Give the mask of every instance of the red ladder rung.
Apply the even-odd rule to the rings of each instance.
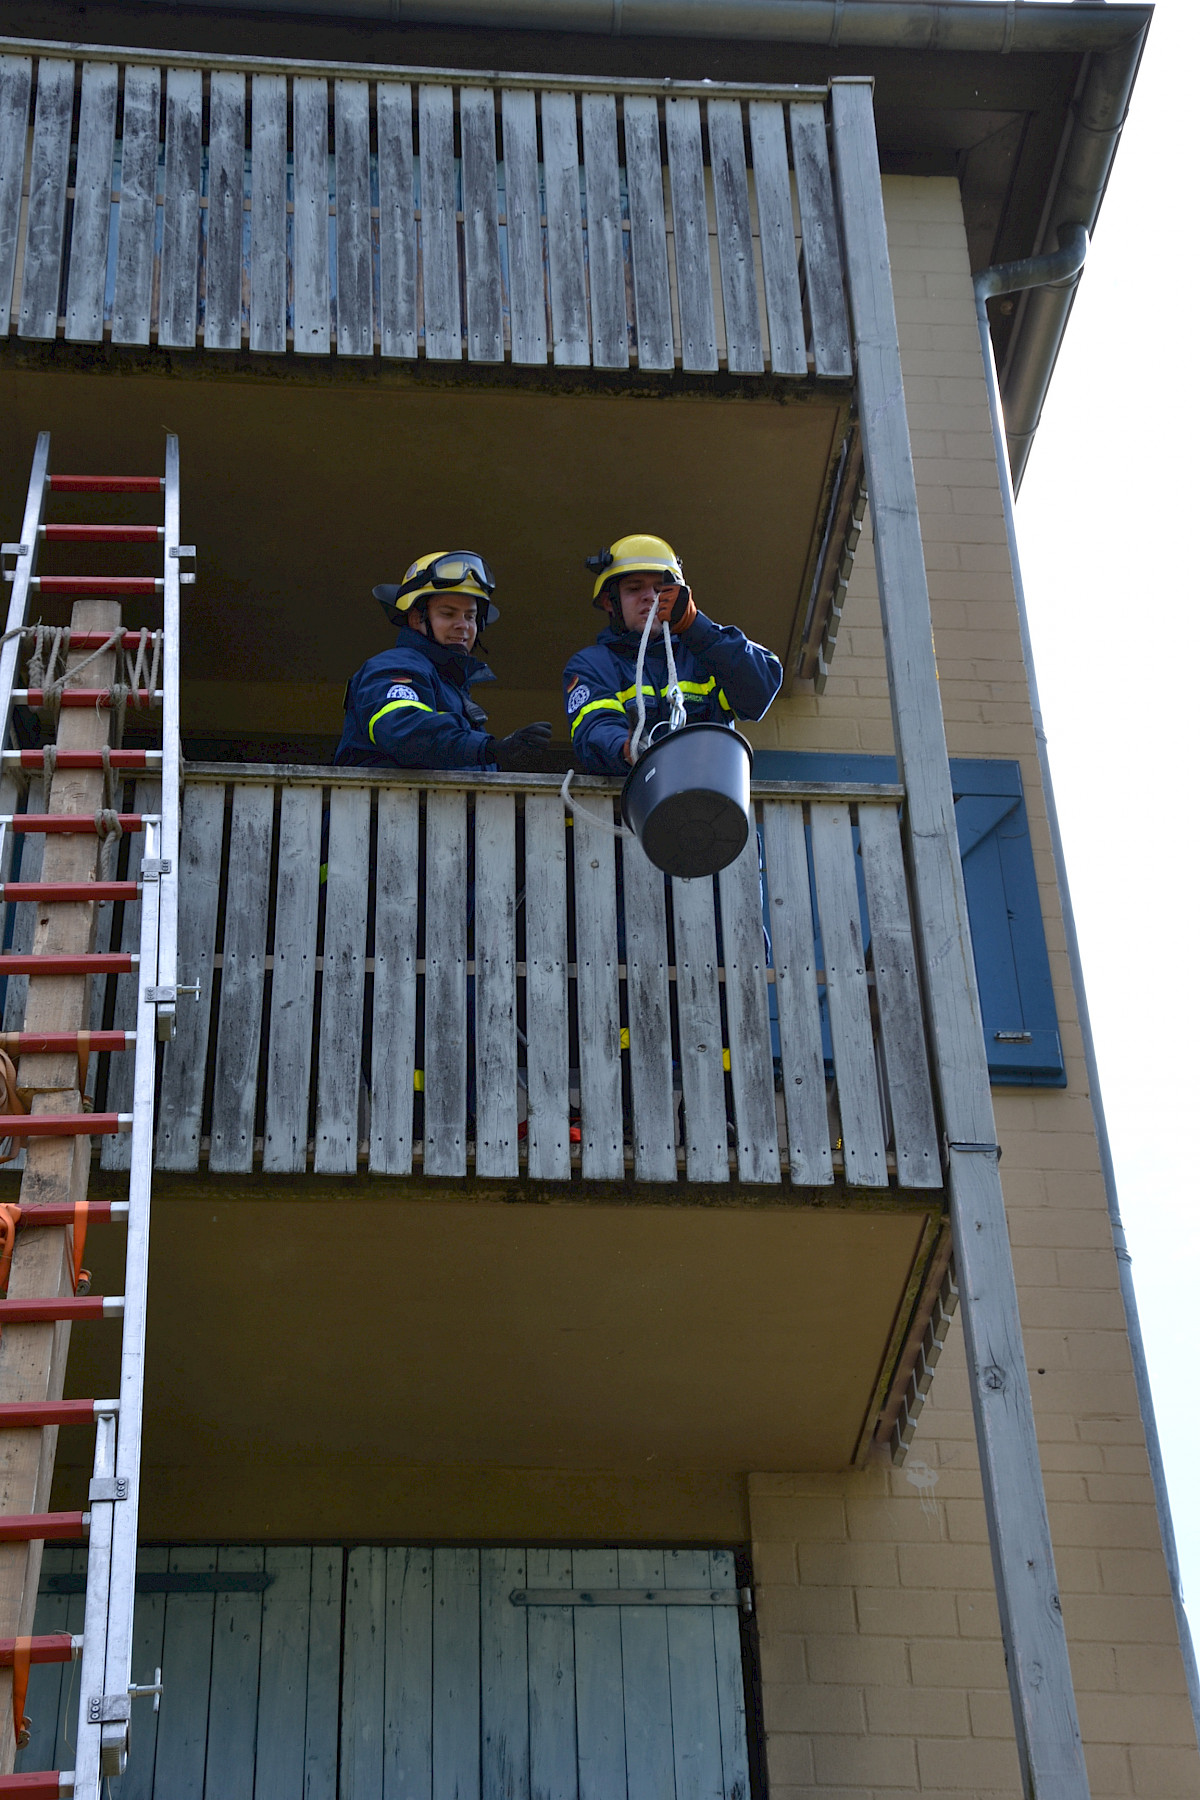
[[[20,1429],[93,1422],[97,1414],[97,1403],[91,1398],[54,1401],[0,1404],[0,1428]],[[117,1411],[116,1401],[105,1403],[105,1411]],[[4,1662],[0,1650],[0,1665]]]
[[[79,902],[122,901],[135,898],[141,889],[137,881],[81,882],[79,883],[8,882],[0,884],[0,899],[10,902]]]
[[[58,492],[119,493],[157,493],[163,491],[165,484],[164,479],[158,476],[86,475],[50,475],[48,484],[51,491]]]
[[[83,1638],[74,1636],[70,1633],[54,1633],[25,1639],[30,1664],[49,1664],[70,1662],[79,1655]],[[18,1639],[10,1638],[0,1638],[0,1667],[12,1667]]]
[[[136,1040],[136,1032],[117,1030],[79,1031],[81,1032],[42,1033],[21,1031],[0,1033],[0,1049],[14,1055],[119,1053],[131,1048]]]
[[[17,1227],[73,1227],[76,1217],[76,1207],[72,1204],[49,1204],[18,1207]],[[114,1222],[113,1208],[117,1208],[115,1222],[123,1223],[127,1220],[128,1202],[84,1202],[89,1224]]]
[[[42,538],[48,542],[124,543],[155,543],[163,537],[163,528],[152,524],[82,524],[48,523],[41,527]]]
[[[66,954],[0,953],[0,975],[69,976],[97,974],[128,973],[137,965],[139,958],[131,953],[95,953]]]
[[[150,750],[109,750],[108,765],[114,770],[139,770],[161,762],[162,752]],[[55,749],[55,767],[60,770],[99,770],[105,766],[102,753],[97,751]],[[7,752],[5,756],[19,761],[19,766],[25,769],[41,771],[45,765],[42,750],[27,749],[16,752]]]
[[[66,1800],[75,1793],[74,1776],[69,1772],[32,1772],[0,1776],[0,1796],[6,1795],[23,1796],[28,1800]]]
[[[7,1325],[120,1318],[123,1314],[124,1302],[122,1297],[88,1295],[48,1298],[23,1299],[0,1298],[0,1327]]]
[[[121,576],[59,576],[32,577],[29,586],[45,595],[81,596],[100,595],[143,596],[154,594],[162,589],[163,581],[161,577]]]
[[[80,1511],[23,1515],[0,1515],[0,1542],[51,1541],[61,1539],[75,1539],[86,1536],[88,1515]]]
[[[29,1114],[19,1113],[15,1115],[0,1115],[0,1138],[14,1136],[23,1138],[34,1137],[97,1135],[115,1135],[132,1129],[132,1114],[104,1113],[55,1114],[51,1113]]]
[[[0,816],[0,822],[15,832],[49,834],[96,833],[95,814],[24,814]],[[156,819],[158,814],[117,814],[118,821],[123,832],[141,832],[148,820]]]
[[[60,707],[69,709],[98,708],[102,710],[112,706],[110,689],[66,689],[58,692],[57,699]],[[37,709],[45,704],[44,689],[15,689],[11,692],[14,703]],[[139,689],[128,694],[128,704],[137,707],[157,706],[161,701],[162,690]]]

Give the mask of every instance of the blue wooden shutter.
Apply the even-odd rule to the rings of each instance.
[[[1014,761],[951,759],[950,767],[991,1080],[994,1084],[1065,1086],[1066,1077],[1019,765]],[[898,777],[893,757],[805,752],[761,751],[755,755],[755,776],[763,780],[895,782]]]

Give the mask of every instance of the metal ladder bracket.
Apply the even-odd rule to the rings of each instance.
[[[88,1497],[89,1503],[102,1502],[119,1502],[127,1500],[129,1496],[129,1483],[126,1477],[93,1477],[89,1484]]]

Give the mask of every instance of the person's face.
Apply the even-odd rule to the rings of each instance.
[[[421,618],[419,609],[414,608],[409,615],[409,623],[413,628],[444,646],[469,651],[473,648],[478,634],[478,602],[467,594],[449,593],[432,597],[427,602],[425,619]]]
[[[657,606],[659,593],[668,584],[664,576],[650,573],[633,573],[620,578],[618,585],[618,599],[623,630],[642,632],[647,616]],[[661,620],[654,625],[651,635],[656,636],[662,632]]]

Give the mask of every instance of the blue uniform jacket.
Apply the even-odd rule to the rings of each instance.
[[[741,718],[756,720],[762,718],[781,686],[783,667],[773,652],[747,638],[738,628],[718,625],[700,611],[691,627],[672,639],[677,671],[689,722],[718,721],[732,726]],[[624,775],[629,771],[622,753],[627,738],[636,725],[636,669],[640,632],[616,632],[610,625],[601,632],[595,644],[573,655],[564,672],[564,694],[574,756],[588,772]],[[647,729],[670,716],[665,649],[660,636],[648,644],[643,679]]]
[[[486,714],[469,696],[472,685],[496,679],[485,663],[463,651],[439,645],[406,625],[400,630],[396,647],[370,658],[349,681],[346,692],[344,729],[333,761],[341,765],[445,769],[468,768],[494,769],[494,740],[485,728]]]

